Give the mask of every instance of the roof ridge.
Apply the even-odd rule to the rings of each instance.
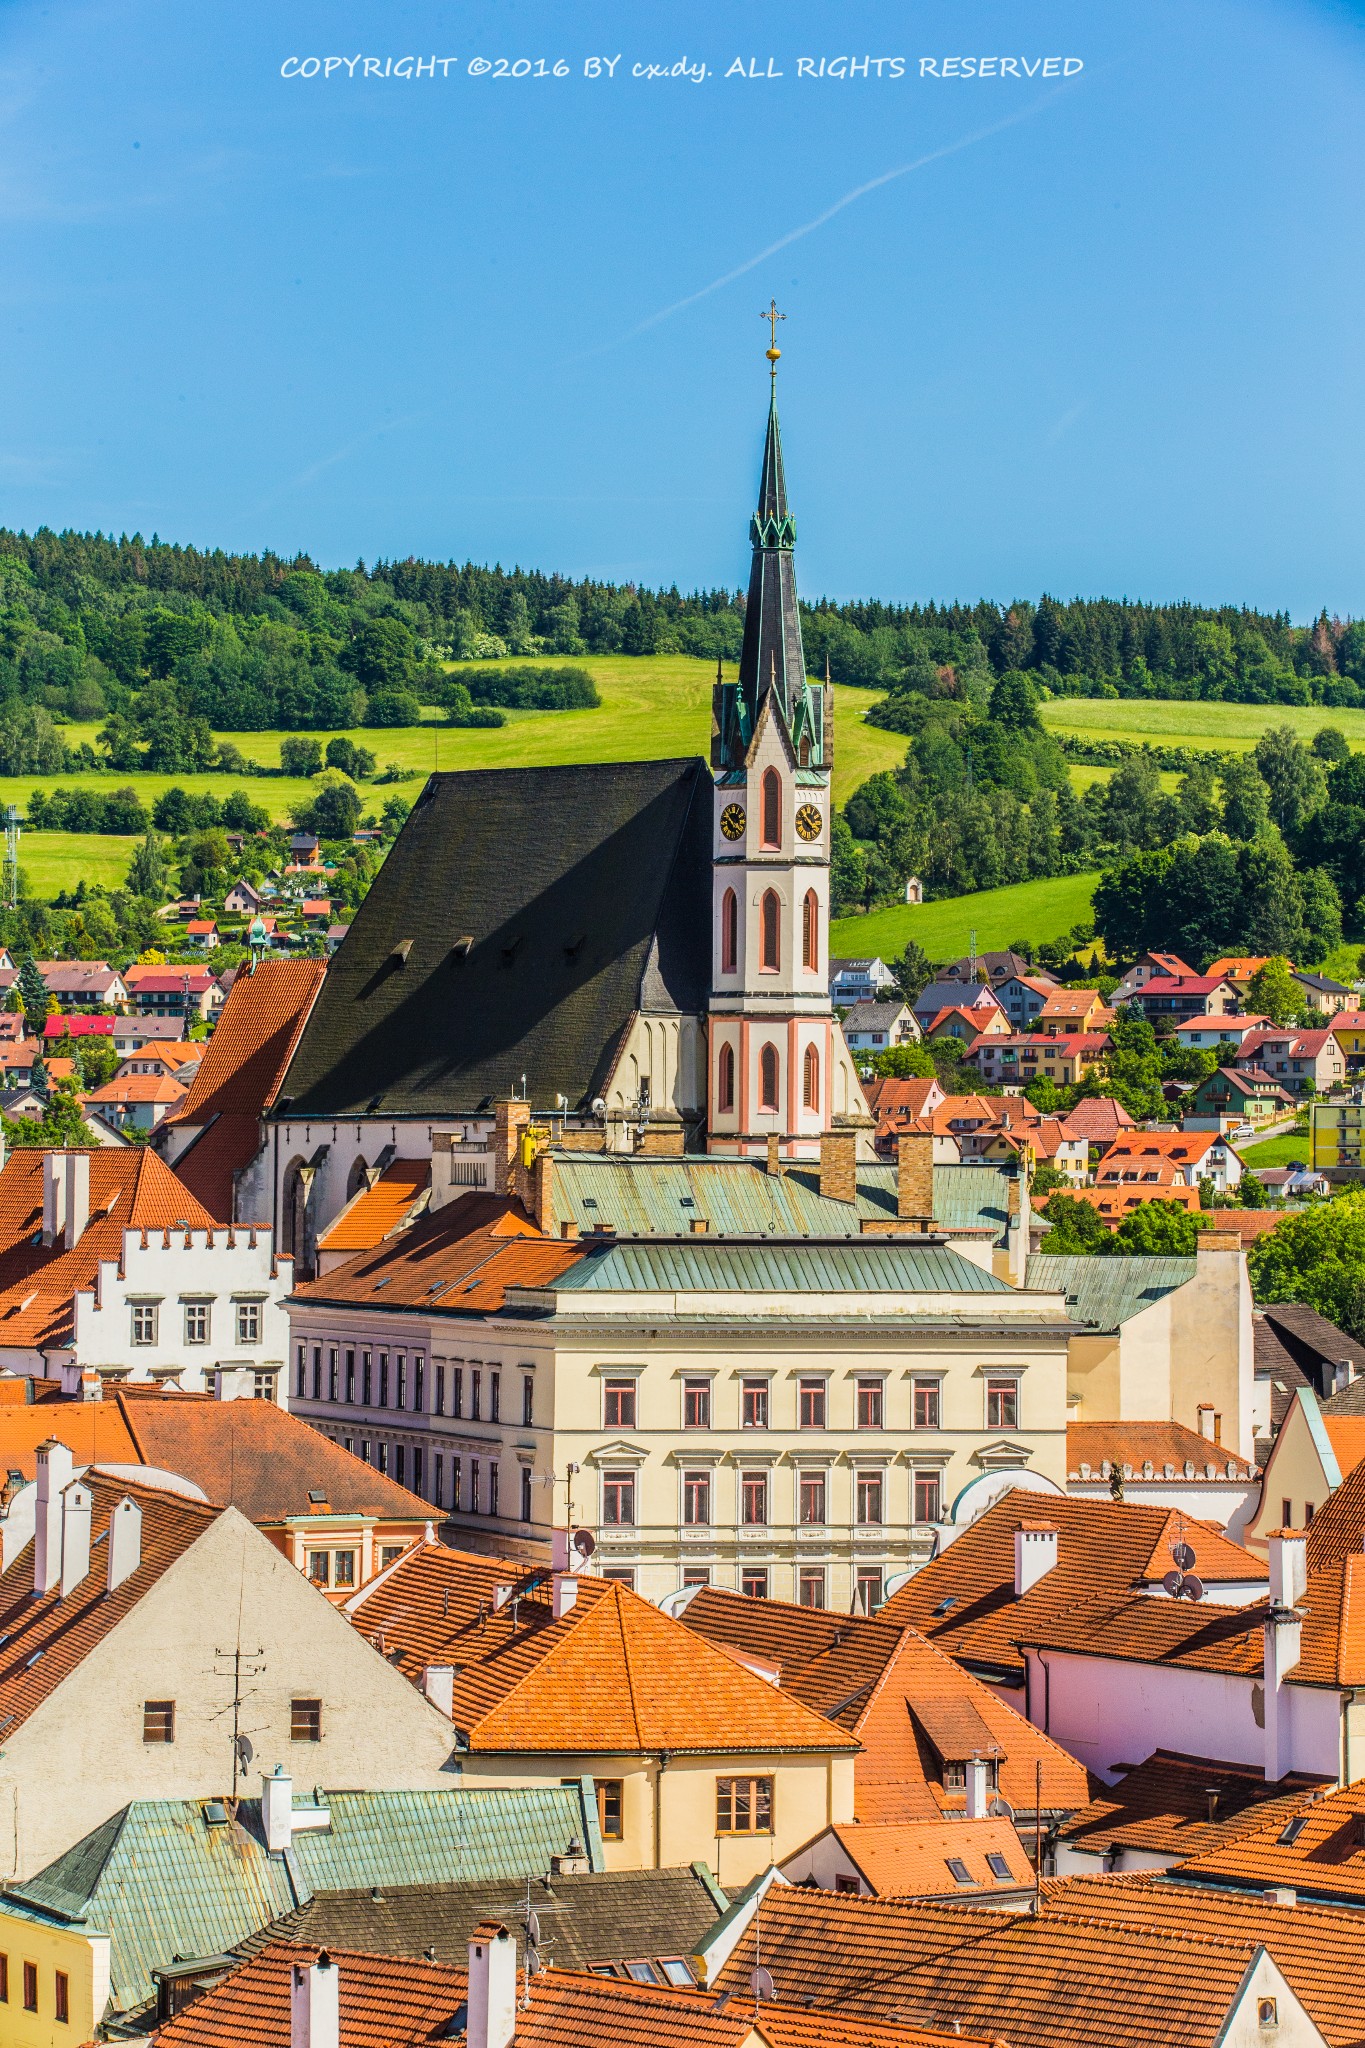
[[[645,1747],[631,1665],[631,1646],[628,1640],[625,1626],[623,1590],[617,1581],[613,1586],[613,1594],[611,1604],[615,1611],[617,1628],[620,1641],[627,1694],[632,1724],[641,1747]],[[599,1602],[594,1604],[597,1609],[603,1608],[609,1603]]]

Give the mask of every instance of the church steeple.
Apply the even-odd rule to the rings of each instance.
[[[776,321],[783,318],[773,303],[763,317],[772,322],[772,341],[767,352],[771,373],[771,390],[757,507],[750,526],[752,554],[738,684],[716,683],[713,710],[712,767],[736,770],[744,765],[765,699],[769,697],[794,753],[803,766],[828,767],[830,755],[825,693],[807,681],[794,568],[795,523],[787,496],[776,396]]]

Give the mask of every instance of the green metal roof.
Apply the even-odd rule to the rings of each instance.
[[[1116,1332],[1125,1321],[1194,1278],[1197,1261],[1193,1257],[1055,1255],[1041,1254],[1027,1260],[1026,1284],[1028,1288],[1065,1293],[1076,1321],[1090,1323],[1100,1332]]]
[[[896,1165],[873,1163],[857,1167],[857,1200],[845,1203],[821,1196],[816,1165],[790,1165],[782,1175],[769,1174],[761,1162],[697,1155],[674,1157],[589,1155],[565,1152],[555,1154],[552,1198],[555,1224],[571,1220],[583,1231],[598,1223],[610,1224],[620,1236],[643,1237],[687,1232],[692,1218],[706,1218],[712,1234],[722,1236],[859,1236],[864,1217],[884,1221],[896,1217]],[[941,1229],[1006,1232],[1008,1175],[993,1166],[936,1166],[933,1170],[935,1221]]]
[[[766,1292],[786,1295],[812,1293],[1010,1294],[1009,1285],[949,1248],[915,1245],[912,1241],[872,1237],[850,1242],[695,1240],[672,1242],[646,1239],[589,1246],[585,1255],[553,1284],[554,1292]]]
[[[320,1803],[330,1811],[329,1831],[296,1833],[287,1859],[265,1852],[258,1799],[238,1802],[238,1824],[208,1823],[207,1800],[136,1802],[126,1807],[41,1872],[6,1892],[24,1908],[46,1908],[111,1934],[111,2006],[120,2014],[138,2010],[154,1993],[151,1969],[181,1957],[218,1955],[321,1890],[519,1877],[543,1873],[574,1837],[584,1844],[594,1869],[604,1868],[595,1799],[582,1783],[518,1789],[338,1792],[295,1800],[295,1808]]]

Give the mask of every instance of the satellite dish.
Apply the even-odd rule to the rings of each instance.
[[[250,1766],[254,1756],[254,1748],[248,1736],[241,1734],[235,1738],[235,1747],[240,1768],[244,1770]]]
[[[527,1941],[532,1947],[539,1948],[541,1939],[539,1917],[533,1909],[527,1916],[525,1927]]]
[[[590,1530],[581,1528],[574,1531],[571,1538],[571,1546],[581,1559],[585,1561],[593,1555],[597,1547],[595,1538]]]
[[[771,1972],[765,1967],[758,1967],[751,1972],[751,1989],[756,2002],[765,1999],[771,2002],[776,1998],[775,1983]]]
[[[1165,1574],[1161,1582],[1164,1590],[1171,1598],[1179,1598],[1183,1587],[1182,1574],[1174,1569]]]
[[[1192,1569],[1196,1561],[1195,1553],[1189,1544],[1182,1541],[1172,1545],[1171,1554],[1175,1565],[1181,1572],[1187,1572]]]
[[[596,1116],[601,1117],[605,1115],[607,1105],[604,1098],[600,1097],[594,1099],[592,1106],[592,1113]]]
[[[1204,1596],[1204,1587],[1202,1581],[1191,1573],[1185,1577],[1181,1590],[1184,1596],[1193,1601],[1200,1601]]]

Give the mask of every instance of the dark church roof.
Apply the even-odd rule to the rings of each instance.
[[[641,1009],[699,1014],[706,1008],[710,976],[712,778],[699,758],[667,761],[447,773],[431,777],[334,957],[277,1096],[276,1114],[293,1118],[359,1114],[444,1115],[473,1112],[525,1085],[533,1105],[549,1110],[560,1093],[576,1108],[602,1091],[632,1015]]]

